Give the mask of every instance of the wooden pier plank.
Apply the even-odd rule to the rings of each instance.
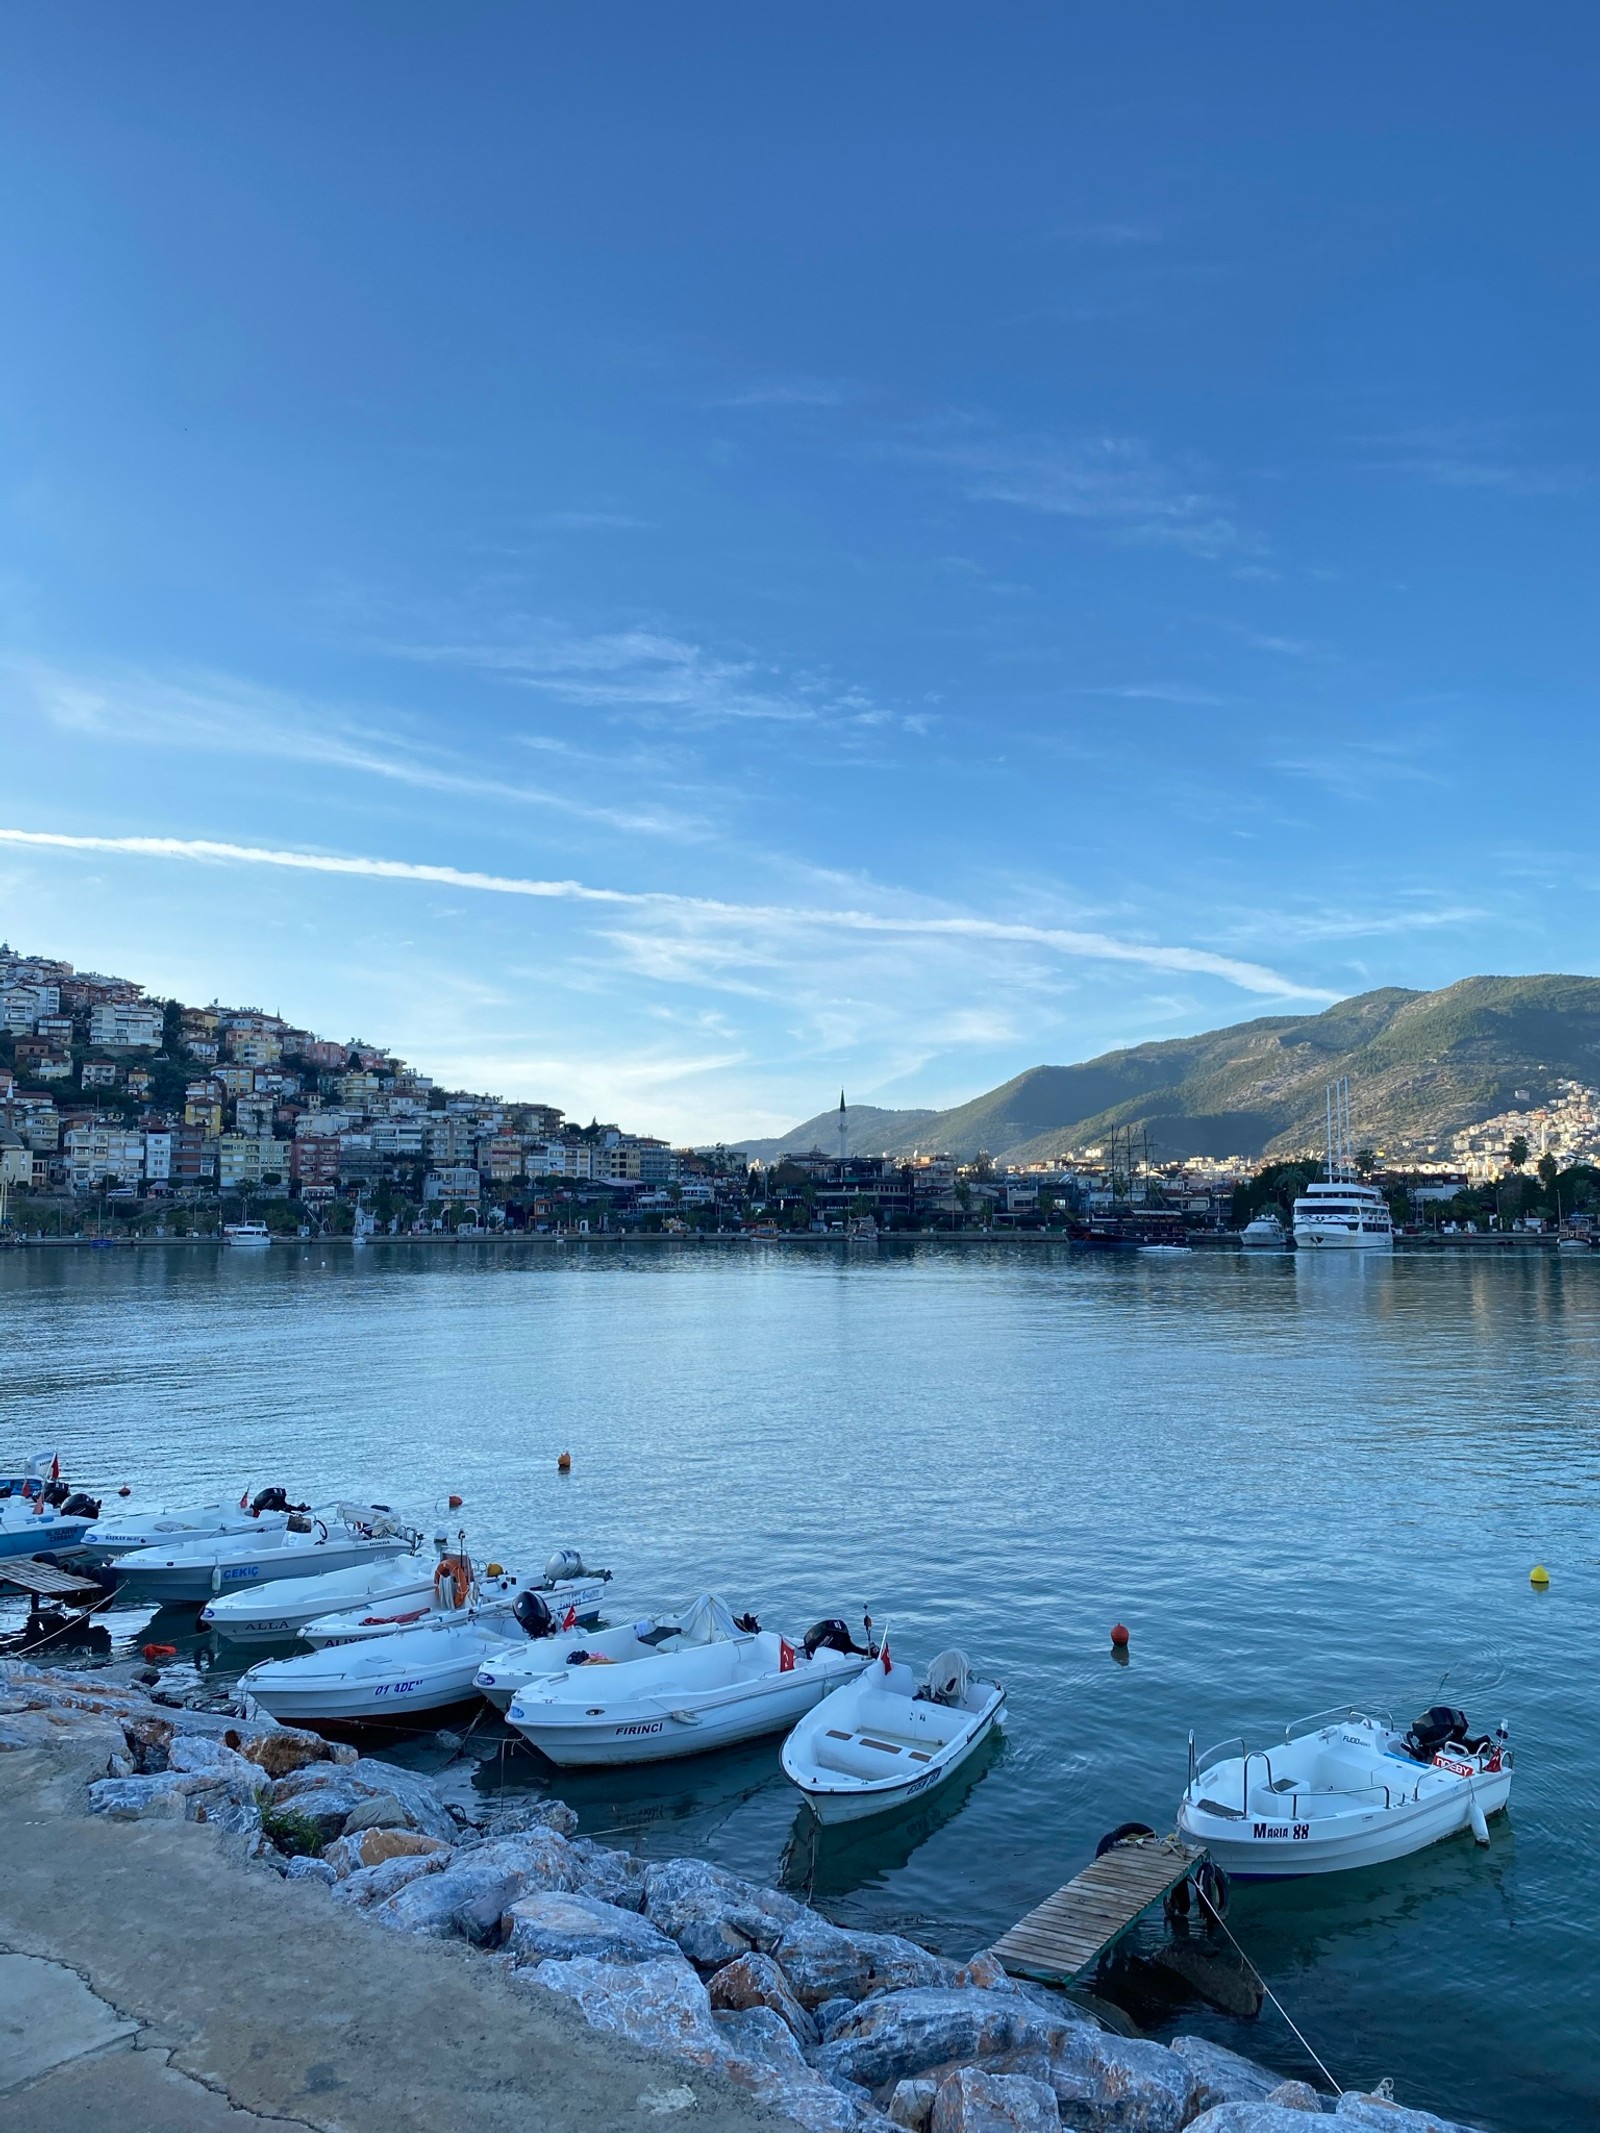
[[[1168,1838],[1126,1842],[1098,1858],[1029,1913],[994,1944],[993,1952],[1007,1970],[1066,1983],[1083,1973],[1152,1906],[1193,1873],[1205,1855]]]
[[[0,1586],[10,1584],[37,1596],[72,1600],[95,1598],[103,1589],[91,1578],[30,1556],[0,1558]]]

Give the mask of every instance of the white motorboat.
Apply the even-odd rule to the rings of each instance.
[[[475,1696],[474,1680],[481,1667],[525,1637],[512,1615],[503,1609],[487,1615],[469,1607],[384,1636],[280,1660],[259,1662],[240,1677],[240,1690],[275,1719],[285,1723],[368,1721],[383,1724],[413,1713],[440,1710]]]
[[[504,1713],[519,1692],[536,1680],[563,1672],[568,1665],[609,1664],[646,1657],[678,1640],[679,1632],[664,1622],[648,1617],[631,1624],[599,1631],[575,1629],[527,1641],[486,1662],[476,1677],[474,1687],[497,1710]]]
[[[60,1479],[60,1459],[53,1449],[36,1453],[26,1464],[23,1473],[0,1482],[0,1557],[74,1552],[99,1516],[100,1504],[94,1498],[73,1490]]]
[[[1255,1215],[1242,1231],[1240,1241],[1244,1248],[1284,1250],[1288,1242],[1288,1234],[1280,1217],[1272,1210],[1262,1210]]]
[[[238,1502],[223,1500],[171,1510],[119,1513],[99,1520],[84,1534],[80,1559],[87,1567],[100,1567],[133,1550],[238,1534],[257,1535],[286,1525],[289,1512],[287,1498],[281,1489],[260,1491],[252,1503],[247,1492]]]
[[[773,1632],[740,1629],[723,1603],[706,1594],[684,1618],[684,1636],[670,1648],[607,1666],[598,1677],[585,1665],[531,1682],[512,1699],[507,1721],[555,1763],[564,1767],[625,1765],[694,1755],[787,1728],[828,1693],[859,1674],[874,1655],[853,1646],[842,1622],[821,1624],[797,1645]],[[831,1641],[837,1633],[847,1649]]]
[[[821,1822],[837,1824],[888,1811],[928,1792],[955,1773],[1005,1717],[1005,1692],[998,1683],[972,1678],[964,1655],[950,1650],[933,1661],[919,1685],[912,1668],[884,1653],[852,1682],[835,1690],[800,1720],[783,1744],[780,1763]]]
[[[200,1624],[238,1643],[277,1643],[297,1638],[307,1623],[340,1608],[398,1611],[432,1604],[435,1558],[418,1550],[294,1581],[277,1581],[219,1595],[202,1608]]]
[[[1186,1244],[1163,1242],[1142,1244],[1139,1248],[1142,1254],[1150,1256],[1189,1256],[1192,1248]]]
[[[1487,1844],[1487,1817],[1508,1805],[1514,1761],[1504,1724],[1491,1736],[1472,1736],[1463,1713],[1440,1706],[1424,1714],[1407,1733],[1397,1731],[1386,1714],[1323,1713],[1286,1727],[1283,1743],[1266,1750],[1246,1751],[1243,1741],[1227,1742],[1196,1760],[1191,1746],[1191,1779],[1178,1810],[1178,1831],[1234,1877],[1276,1878],[1335,1872],[1393,1861],[1466,1829]]]
[[[229,1534],[140,1549],[116,1558],[108,1568],[122,1596],[162,1604],[190,1604],[198,1608],[217,1595],[280,1580],[317,1577],[329,1571],[410,1553],[418,1536],[386,1506],[341,1503],[307,1515],[292,1513],[284,1525],[266,1533]]]
[[[1297,1249],[1393,1249],[1393,1221],[1387,1202],[1377,1187],[1357,1180],[1348,1080],[1343,1076],[1326,1090],[1327,1136],[1326,1179],[1311,1182],[1293,1204],[1293,1234]]]
[[[272,1239],[271,1232],[265,1223],[249,1221],[223,1225],[223,1241],[229,1246],[259,1248],[270,1246]]]
[[[398,1629],[413,1626],[432,1612],[450,1613],[470,1603],[484,1612],[508,1612],[527,1595],[517,1615],[527,1637],[541,1637],[557,1630],[572,1631],[597,1618],[611,1571],[586,1571],[576,1550],[561,1550],[551,1558],[541,1579],[524,1581],[492,1562],[480,1573],[465,1553],[445,1554],[445,1535],[434,1536],[442,1554],[431,1572],[433,1591],[414,1607],[353,1607],[308,1620],[300,1634],[317,1649],[391,1634]]]

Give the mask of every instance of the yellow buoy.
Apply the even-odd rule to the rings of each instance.
[[[485,1574],[492,1579],[502,1577],[505,1573],[502,1565],[494,1560],[485,1565]]]
[[[1547,1588],[1550,1582],[1549,1573],[1543,1565],[1539,1564],[1534,1566],[1530,1573],[1530,1583],[1534,1586],[1540,1588]]]

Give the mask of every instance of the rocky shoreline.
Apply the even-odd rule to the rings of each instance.
[[[841,1929],[799,1900],[693,1858],[649,1861],[580,1836],[575,1813],[556,1799],[475,1818],[443,1800],[431,1780],[317,1736],[166,1704],[113,1676],[0,1660],[0,1750],[46,1749],[71,1758],[91,1816],[211,1825],[241,1870],[326,1885],[329,1900],[376,1930],[466,1945],[498,1968],[514,1990],[565,2004],[593,2028],[625,2039],[684,2070],[715,2075],[813,2133],[902,2128],[909,2133],[1230,2133],[1302,2133],[1307,2115],[1328,2113],[1386,2133],[1469,2133],[1467,2128],[1376,2094],[1322,2095],[1201,2037],[1177,2037],[1170,2046],[1112,2034],[1062,1995],[1010,1978],[986,1952],[959,1963],[898,1936]]]

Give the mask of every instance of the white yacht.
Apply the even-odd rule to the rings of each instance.
[[[1241,1243],[1245,1248],[1282,1250],[1287,1247],[1288,1237],[1283,1223],[1275,1211],[1262,1210],[1246,1225],[1241,1234]]]
[[[269,1247],[272,1241],[271,1232],[263,1222],[243,1221],[224,1225],[222,1234],[225,1243],[232,1246],[257,1247]]]
[[[1393,1225],[1388,1206],[1379,1189],[1356,1178],[1348,1083],[1343,1077],[1327,1090],[1327,1179],[1311,1182],[1293,1205],[1293,1238],[1298,1249],[1393,1249]]]

